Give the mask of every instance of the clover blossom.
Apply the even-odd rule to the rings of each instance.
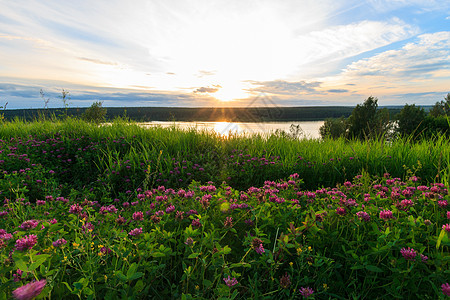
[[[301,287],[299,290],[300,294],[305,298],[307,298],[311,296],[314,292],[314,290],[312,288],[308,287]]]
[[[400,251],[400,252],[405,259],[408,260],[414,260],[417,255],[417,252],[412,248],[408,247],[406,250],[406,248],[402,248]]]
[[[231,287],[237,284],[238,284],[238,282],[236,278],[232,278],[231,280],[229,275],[227,278],[223,278],[223,281],[224,279],[226,285],[229,287]]]
[[[37,242],[37,236],[33,234],[27,236],[25,236],[21,239],[16,240],[16,242],[15,249],[19,251],[24,251],[32,248]]]
[[[42,291],[46,284],[46,281],[47,280],[43,279],[39,281],[34,281],[22,286],[18,288],[12,292],[15,299],[22,300],[30,300],[38,296]]]

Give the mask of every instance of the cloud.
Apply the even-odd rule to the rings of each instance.
[[[444,31],[431,34],[424,34],[419,36],[417,41],[409,43],[397,50],[389,50],[366,59],[359,60],[352,63],[344,69],[343,75],[354,78],[376,76],[382,76],[402,80],[418,78],[439,77],[441,72],[450,69],[450,31]],[[447,76],[450,75],[447,71]]]
[[[304,81],[290,82],[282,80],[275,80],[273,81],[250,81],[248,82],[257,87],[251,89],[252,93],[253,92],[267,93],[277,95],[295,95],[302,94],[318,92],[315,90],[320,86],[321,82],[308,82]]]
[[[346,89],[330,89],[328,90],[327,91],[327,92],[332,93],[345,93],[350,91]]]
[[[90,62],[97,64],[106,65],[117,66],[118,64],[119,63],[105,61],[103,60],[93,58],[79,57],[77,58],[80,60]]]
[[[201,87],[194,90],[194,93],[214,93],[218,91],[221,87],[220,85],[213,85],[213,87]]]

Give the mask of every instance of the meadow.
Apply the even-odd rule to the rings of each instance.
[[[0,128],[0,195],[4,205],[0,209],[0,288],[0,299],[31,299],[34,295],[39,299],[257,299],[444,299],[450,295],[449,273],[450,219],[448,191],[450,174],[450,141],[445,136],[415,141],[405,138],[389,141],[383,139],[364,141],[295,139],[287,134],[224,137],[210,132],[184,131],[174,127],[144,129],[126,119],[117,119],[109,125],[100,126],[69,117],[63,120],[19,121],[4,122]]]

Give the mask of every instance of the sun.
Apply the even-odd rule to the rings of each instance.
[[[245,85],[240,82],[236,81],[235,82],[231,81],[232,82],[228,81],[229,82],[221,83],[220,86],[221,86],[215,93],[211,93],[211,97],[212,96],[218,100],[224,102],[230,102],[235,100],[248,98],[250,95],[250,93]]]

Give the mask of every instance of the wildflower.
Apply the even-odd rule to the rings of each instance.
[[[424,224],[428,226],[429,226],[433,223],[429,220],[427,218],[425,221],[424,219]]]
[[[346,212],[345,208],[339,207],[336,209],[336,212],[337,214],[342,216],[346,214]]]
[[[175,219],[180,221],[183,220],[184,216],[184,212],[182,211],[177,211],[175,217]]]
[[[290,275],[286,274],[288,273],[286,271],[285,275],[283,275],[280,279],[280,286],[284,289],[288,289],[291,284]]]
[[[447,211],[447,219],[450,219],[450,211]]]
[[[143,212],[139,211],[134,213],[133,214],[132,216],[133,220],[138,221],[142,221],[144,217]]]
[[[16,242],[15,249],[19,251],[24,251],[32,248],[37,242],[37,236],[32,234],[32,235],[25,236],[21,239],[16,240]]]
[[[392,219],[394,218],[393,215],[392,211],[388,210],[382,210],[379,215],[381,219],[388,220],[388,219]]]
[[[444,283],[446,284],[442,284],[441,287],[443,294],[447,296],[450,296],[450,284],[448,283]]]
[[[228,278],[223,278],[223,281],[224,279],[226,285],[229,287],[231,287],[237,284],[238,284],[238,282],[236,278],[232,278],[231,280],[229,275]]]
[[[303,287],[299,289],[300,294],[305,298],[307,298],[311,296],[314,292],[314,290],[309,287]]]
[[[123,217],[119,215],[119,216],[115,221],[118,225],[122,225],[126,223],[126,221]]]
[[[417,255],[417,252],[413,249],[409,247],[406,249],[407,248],[402,248],[400,251],[403,257],[407,260],[414,260]]]
[[[428,256],[426,256],[422,254],[420,254],[421,258],[422,263],[423,262],[426,262],[428,260]]]
[[[94,226],[91,222],[87,222],[86,224],[82,226],[83,233],[92,232],[94,230]]]
[[[450,224],[446,224],[442,226],[442,229],[449,233],[450,233]]]
[[[42,200],[37,200],[36,203],[37,206],[45,205],[46,203],[46,201]]]
[[[258,238],[254,238],[252,241],[252,248],[259,254],[261,254],[265,252],[265,249],[264,249],[262,240]]]
[[[155,214],[156,215],[152,215],[150,218],[151,221],[156,224],[160,222],[161,218],[159,217]]]
[[[367,222],[370,221],[370,216],[367,212],[361,211],[360,211],[356,213],[357,217],[361,220],[363,220]]]
[[[83,209],[78,203],[77,204],[71,205],[69,211],[69,213],[76,214],[80,214]]]
[[[199,220],[200,219],[196,219],[192,220],[192,226],[195,227],[201,227],[202,225]]]
[[[132,230],[128,233],[131,236],[138,236],[143,233],[142,228],[141,226],[140,228],[136,228]]]
[[[231,217],[226,217],[226,220],[224,222],[224,227],[232,227],[233,225],[233,218]]]
[[[59,239],[55,241],[52,243],[54,247],[58,247],[66,244],[68,242],[64,239],[62,238],[60,239]]]
[[[174,211],[175,211],[175,206],[171,205],[170,206],[166,208],[166,213],[170,213]]]
[[[186,245],[191,246],[193,245],[194,241],[191,237],[188,237],[185,242]]]
[[[47,280],[43,279],[39,281],[34,281],[20,287],[13,291],[13,295],[16,299],[21,300],[29,300],[34,298],[38,296],[42,291],[46,284],[46,281]]]
[[[34,220],[29,220],[24,222],[18,227],[24,230],[27,230],[36,228],[39,222],[40,221]]]
[[[18,282],[18,281],[22,280],[23,271],[19,269],[17,269],[16,272],[16,274],[13,274],[14,282]]]

